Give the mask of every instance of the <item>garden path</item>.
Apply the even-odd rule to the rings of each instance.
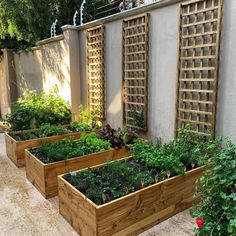
[[[58,197],[46,201],[37,190],[26,180],[24,168],[18,169],[14,165],[6,156],[4,137],[4,135],[0,133],[0,236],[79,236],[63,218],[58,212]],[[185,211],[141,234],[140,236],[189,236],[193,235],[194,222],[189,215],[189,211]]]

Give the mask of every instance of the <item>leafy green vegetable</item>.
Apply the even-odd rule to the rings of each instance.
[[[75,121],[74,121],[70,123],[70,125],[73,130],[74,131],[78,131],[76,132],[83,131],[91,131],[93,128],[89,125],[88,124]]]
[[[154,168],[159,171],[161,176],[173,176],[177,174],[183,174],[187,170],[206,164],[207,160],[215,153],[219,152],[220,144],[222,139],[211,140],[213,139],[205,139],[190,132],[188,128],[187,128],[180,131],[177,139],[167,144],[165,144],[160,147],[156,147],[144,140],[138,139],[131,147],[134,153],[134,156],[142,163],[146,166],[150,168]]]
[[[67,174],[64,178],[82,192],[90,199],[99,205],[108,202],[112,200],[123,196],[127,194],[135,191],[141,188],[155,183],[154,178],[152,177],[147,169],[140,172],[140,167],[129,162],[113,162],[102,167],[98,169],[89,169],[85,171],[74,174]]]
[[[45,124],[47,125],[43,125],[36,131],[31,131],[19,133],[9,133],[15,140],[20,141],[28,140],[33,139],[39,138],[48,137],[56,135],[60,135],[70,133],[72,132],[67,128],[64,126],[59,125],[55,125]]]
[[[113,129],[109,124],[99,130],[99,134],[102,139],[104,140],[108,140],[112,145],[112,147],[116,148],[120,148],[127,145],[128,144],[132,144],[137,137],[137,135],[132,129],[125,126],[123,128],[119,128],[118,130]]]
[[[91,134],[82,134],[80,139],[81,140],[77,141],[70,139],[65,139],[61,141],[57,142],[55,142],[43,143],[42,146],[36,149],[31,149],[31,153],[32,153],[39,159],[45,163],[48,163],[55,162],[81,156],[86,155],[97,152],[111,149],[111,145],[108,141],[104,141],[98,137],[98,135],[94,133],[89,133]]]
[[[167,144],[155,146],[145,140],[137,139],[133,145],[130,145],[135,157],[124,162],[120,161],[104,165],[103,167],[65,175],[65,179],[73,185],[90,199],[99,205],[130,193],[142,188],[176,175],[185,173],[186,171],[202,165],[212,156],[216,155],[220,150],[221,139],[214,140],[201,138],[190,133],[188,129],[180,131],[179,136],[176,140]]]
[[[98,110],[92,111],[87,107],[88,108],[83,108],[82,104],[80,107],[79,120],[79,122],[87,125],[91,127],[93,128],[91,129],[96,129],[100,128],[102,124],[101,123],[98,119],[99,113],[99,111]]]

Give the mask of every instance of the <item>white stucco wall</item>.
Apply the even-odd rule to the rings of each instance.
[[[222,30],[221,45],[220,68],[218,98],[217,126],[217,134],[225,136],[231,138],[236,143],[236,45],[236,0],[225,0],[224,3],[223,15]]]
[[[175,108],[176,86],[177,55],[178,39],[178,4],[174,4],[167,7],[155,9],[149,12],[150,16],[149,41],[149,102],[148,123],[149,129],[148,136],[154,140],[157,137],[161,137],[166,141],[174,138]],[[122,96],[122,28],[122,19],[105,23],[105,66],[106,88],[106,122],[116,128],[121,127],[123,123]],[[80,30],[80,45],[81,77],[83,104],[86,105],[87,99],[86,60],[86,30]]]

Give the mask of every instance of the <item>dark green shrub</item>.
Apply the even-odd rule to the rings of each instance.
[[[214,164],[213,168],[207,170],[204,176],[200,180],[197,184],[196,193],[197,196],[201,196],[201,200],[194,208],[192,215],[197,218],[198,228],[195,229],[195,235],[200,236],[236,236],[236,145],[228,141],[225,149],[218,155],[213,155],[208,159],[209,163]]]
[[[58,94],[58,89],[55,87],[47,93],[43,92],[38,95],[36,91],[31,91],[27,90],[22,97],[17,100],[12,106],[12,112],[8,115],[7,120],[11,126],[11,130],[20,130],[31,129],[39,127],[44,124],[68,124],[71,119],[71,113],[69,104],[62,99]]]

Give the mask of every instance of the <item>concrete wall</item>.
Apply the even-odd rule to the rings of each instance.
[[[235,47],[236,37],[236,0],[224,0],[223,19],[221,45],[220,69],[219,84],[218,102],[217,125],[217,133],[221,135],[226,136],[230,138],[236,142],[236,51]]]
[[[27,89],[41,91],[43,87],[42,72],[43,74],[42,65],[42,58],[41,51],[39,48],[31,51],[22,51],[18,53],[14,53],[14,69],[16,74],[17,88],[18,94],[20,97],[23,93],[25,89]]]
[[[174,138],[175,109],[176,81],[177,56],[178,40],[178,4],[172,4],[167,7],[159,8],[149,11],[150,17],[150,24],[149,33],[150,37],[149,44],[150,49],[149,54],[149,118],[148,123],[149,129],[148,136],[153,139],[157,137],[161,137],[166,141]],[[122,100],[121,96],[122,88],[122,23],[123,19],[119,19],[105,24],[105,64],[106,86],[106,121],[114,127],[118,127],[122,126],[123,121]],[[87,102],[86,62],[86,30],[78,30],[80,41],[80,51],[81,71],[82,101],[85,106]]]
[[[61,41],[52,42],[47,44],[43,44],[41,47],[42,61],[42,80],[43,88],[44,90],[48,90],[55,85],[57,85],[59,89],[60,94],[63,98],[71,103],[71,98],[69,70],[69,58],[67,45],[66,45],[64,40],[59,40]]]
[[[2,117],[2,111],[4,104],[4,96],[2,95],[3,87],[4,71],[4,59],[3,55],[0,55],[0,117]]]
[[[18,89],[20,95],[25,87],[33,89],[49,88],[55,84],[59,86],[62,97],[70,101],[73,106],[73,113],[76,114],[79,104],[87,105],[86,56],[86,30],[99,24],[103,23],[105,26],[105,63],[106,85],[106,121],[116,128],[122,126],[122,101],[121,97],[122,81],[122,22],[124,18],[146,12],[150,13],[150,17],[149,84],[149,118],[148,123],[149,129],[148,136],[154,140],[157,136],[166,141],[174,138],[176,87],[177,59],[178,43],[179,31],[178,27],[179,11],[179,0],[167,0],[130,11],[129,11],[78,27],[68,26],[63,26],[63,36],[59,36],[55,39],[45,40],[39,43],[39,47],[35,50],[31,52],[22,52],[14,55],[14,59]],[[236,120],[236,82],[235,78],[236,74],[235,66],[236,62],[236,52],[234,49],[236,38],[236,0],[226,0],[224,4],[220,67],[217,120],[217,134],[227,136],[236,141],[236,125],[233,124]]]
[[[14,54],[14,67],[16,76],[18,95],[21,96],[25,89],[35,90],[40,92],[43,89],[47,91],[55,85],[57,85],[59,89],[60,95],[67,101],[71,102],[70,82],[69,71],[69,59],[68,48],[63,38],[59,40],[53,40],[44,42],[40,42],[40,46],[28,51],[22,51]]]

